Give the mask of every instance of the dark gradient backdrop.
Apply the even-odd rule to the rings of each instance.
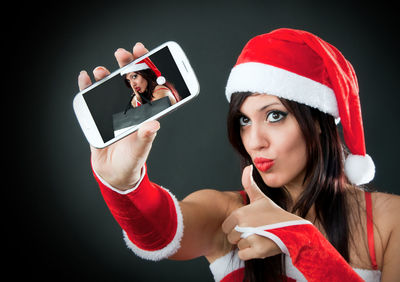
[[[118,47],[130,49],[138,39],[151,49],[168,40],[177,41],[184,48],[200,81],[201,91],[197,99],[161,121],[161,128],[148,161],[150,178],[173,191],[179,199],[199,188],[240,189],[240,175],[238,159],[228,143],[225,124],[228,105],[224,95],[224,88],[229,73],[242,47],[253,36],[281,27],[305,29],[316,34],[339,48],[352,63],[358,75],[366,136],[367,151],[374,159],[377,169],[374,185],[384,192],[400,193],[397,178],[400,136],[398,130],[399,114],[398,79],[398,32],[394,27],[394,10],[389,4],[364,1],[360,5],[349,1],[204,1],[112,1],[74,4],[69,1],[54,1],[41,5],[34,1],[28,4],[18,3],[14,10],[4,9],[5,14],[12,12],[3,27],[12,31],[13,38],[3,43],[3,57],[13,60],[12,77],[7,81],[13,88],[2,93],[17,99],[9,107],[13,114],[8,116],[10,132],[17,131],[17,136],[6,140],[6,154],[12,156],[5,174],[3,203],[6,210],[3,214],[6,238],[4,242],[5,249],[12,251],[5,258],[15,266],[12,276],[27,275],[30,281],[213,281],[206,260],[201,258],[186,262],[166,261],[155,263],[139,259],[125,247],[120,228],[113,219],[102,199],[91,173],[89,147],[73,114],[72,99],[78,91],[77,77],[82,68],[90,71],[100,64],[114,71],[117,67],[113,54]]]

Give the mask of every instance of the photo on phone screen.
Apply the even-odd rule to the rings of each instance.
[[[190,92],[167,45],[156,52],[145,58],[122,68],[120,72],[89,91],[82,94],[84,100],[104,143],[109,141],[151,117],[172,106],[190,96]]]

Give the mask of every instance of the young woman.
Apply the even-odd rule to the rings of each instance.
[[[229,77],[226,92],[230,105],[228,122],[229,138],[243,159],[243,192],[222,192],[214,190],[200,190],[179,201],[167,190],[150,181],[147,175],[146,159],[160,125],[155,121],[145,124],[135,133],[104,149],[92,149],[92,167],[104,198],[112,213],[122,228],[128,246],[140,257],[155,260],[167,258],[181,260],[205,256],[216,281],[363,281],[395,281],[399,276],[400,253],[398,249],[400,233],[397,215],[400,211],[400,197],[381,193],[368,193],[360,185],[372,180],[374,172],[373,162],[365,151],[356,77],[350,64],[336,48],[312,34],[300,30],[280,29],[251,39],[244,48]],[[142,44],[136,44],[132,54],[120,49],[114,54],[121,67],[147,51]],[[349,152],[344,151],[336,126],[339,117]],[[90,79],[84,71],[78,79],[81,90],[91,84]],[[94,76],[99,79],[107,75],[107,71],[95,71]]]
[[[165,97],[169,97],[171,104],[172,105],[179,101],[179,97],[173,87],[166,81],[163,85],[159,85],[156,81],[157,77],[155,73],[150,69],[138,70],[140,71],[131,72],[126,74],[126,80],[127,86],[131,88],[133,91],[130,101],[130,106],[136,107],[149,102]]]

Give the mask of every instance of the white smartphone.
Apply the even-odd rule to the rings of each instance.
[[[183,105],[194,98],[199,94],[200,88],[197,78],[182,48],[175,42],[170,41],[163,44],[125,66],[115,71],[103,79],[94,83],[77,94],[72,102],[75,114],[86,138],[91,145],[97,148],[103,148],[125,137],[135,131],[146,121],[158,119]],[[160,100],[155,98],[163,96]]]

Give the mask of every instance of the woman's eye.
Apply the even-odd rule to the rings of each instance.
[[[273,111],[269,113],[268,113],[267,117],[267,121],[273,123],[277,122],[281,120],[287,116],[287,113],[280,111]]]
[[[244,116],[241,116],[239,119],[240,126],[245,126],[251,124],[251,123],[250,119]]]
[[[128,79],[130,80],[134,80],[137,76],[137,74],[133,74],[131,75],[130,75]]]

